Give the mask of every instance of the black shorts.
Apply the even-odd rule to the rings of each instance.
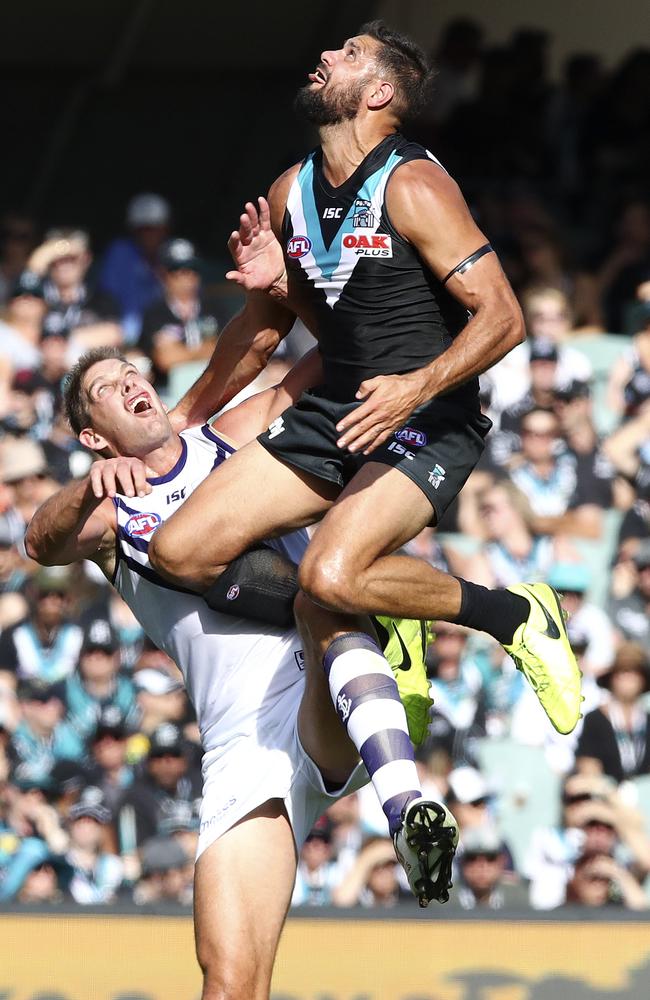
[[[258,437],[258,441],[270,452],[283,461],[317,477],[344,487],[366,462],[378,462],[398,469],[415,482],[426,495],[434,510],[436,523],[461,490],[484,450],[484,440],[493,423],[486,416],[436,399],[414,411],[407,424],[367,456],[350,453],[338,447],[336,425],[343,417],[361,404],[356,401],[349,403],[335,402],[322,396],[320,388],[307,391]]]

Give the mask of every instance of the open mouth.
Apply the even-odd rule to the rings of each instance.
[[[130,411],[131,412],[137,415],[141,415],[153,410],[153,409],[149,395],[145,392],[141,392],[127,400],[127,406]]]
[[[323,69],[319,66],[316,70],[308,75],[309,78],[312,83],[318,83],[322,85],[327,84],[327,77]]]

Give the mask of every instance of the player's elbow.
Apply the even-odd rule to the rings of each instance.
[[[23,542],[25,551],[28,558],[42,565],[57,565],[57,560],[54,553],[48,551],[43,539],[39,535],[33,519],[28,526]]]

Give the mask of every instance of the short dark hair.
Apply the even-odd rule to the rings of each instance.
[[[79,358],[66,377],[63,389],[63,402],[67,419],[74,433],[78,435],[84,427],[88,426],[90,417],[87,405],[87,399],[83,387],[83,379],[87,371],[98,362],[115,359],[126,363],[127,359],[117,347],[98,347],[88,351]]]
[[[427,97],[433,74],[423,50],[408,37],[391,29],[381,20],[375,20],[362,25],[359,35],[366,35],[379,42],[381,47],[378,56],[378,60],[382,69],[386,71],[395,85],[395,95],[393,107],[400,120],[415,118],[421,110]]]

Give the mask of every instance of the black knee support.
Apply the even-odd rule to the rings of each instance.
[[[298,589],[298,567],[278,551],[265,545],[253,547],[232,562],[218,579],[202,594],[209,607],[216,611],[261,621],[278,627],[287,628],[294,626],[293,605]]]

